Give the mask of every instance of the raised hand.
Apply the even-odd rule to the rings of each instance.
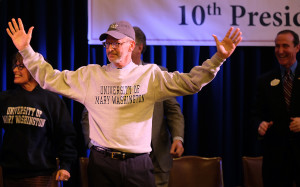
[[[231,35],[231,33],[234,29],[232,26],[228,31],[224,38],[221,42],[219,41],[216,35],[213,35],[214,38],[216,43],[217,50],[217,54],[220,58],[225,59],[229,57],[234,51],[237,45],[242,41],[242,36],[241,38],[242,33],[238,27]]]
[[[34,27],[30,27],[27,34],[26,32],[25,32],[23,24],[21,19],[19,17],[18,20],[18,25],[13,17],[12,22],[8,22],[9,29],[8,27],[6,30],[8,34],[12,40],[16,48],[20,51],[26,48],[30,43],[32,35],[32,32]]]

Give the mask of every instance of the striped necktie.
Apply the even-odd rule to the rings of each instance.
[[[291,94],[292,88],[292,77],[290,69],[287,69],[284,78],[283,86],[284,88],[284,95],[286,104],[288,109],[289,109],[290,103]]]

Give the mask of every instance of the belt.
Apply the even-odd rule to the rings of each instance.
[[[115,159],[124,160],[130,158],[134,158],[141,155],[145,154],[147,153],[132,153],[122,152],[117,150],[106,148],[101,147],[97,146],[92,146],[93,149],[100,153],[105,154],[105,155],[110,157],[111,158]]]

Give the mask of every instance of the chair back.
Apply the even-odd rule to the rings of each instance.
[[[256,157],[250,157],[244,156],[243,158],[242,156],[243,168],[243,179],[244,187],[263,187],[262,170],[262,161],[263,157],[262,156]]]
[[[89,158],[87,157],[80,157],[79,160],[80,177],[80,181],[81,187],[88,187],[88,179],[87,168],[89,160]]]
[[[211,158],[195,156],[184,156],[173,160],[173,166],[170,172],[169,187],[223,187],[224,185],[223,178],[222,161],[221,157],[211,157]]]
[[[263,187],[262,167],[263,157],[263,156],[256,157],[252,157],[244,156],[243,158],[242,156],[243,168],[243,174],[244,178],[243,179],[244,187]],[[293,187],[295,187],[297,186],[295,180],[293,183]]]

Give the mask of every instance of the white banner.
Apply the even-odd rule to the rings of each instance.
[[[240,28],[243,34],[243,42],[239,45],[246,46],[274,46],[274,39],[278,31],[285,29],[290,29],[300,34],[300,0],[208,0],[204,1],[196,0],[89,0],[88,9],[88,38],[89,44],[102,44],[99,40],[100,34],[106,32],[110,24],[116,21],[124,20],[128,21],[134,26],[140,27],[146,34],[148,45],[182,45],[213,46],[216,44],[211,34],[216,34],[219,39],[223,38],[230,27]]]

